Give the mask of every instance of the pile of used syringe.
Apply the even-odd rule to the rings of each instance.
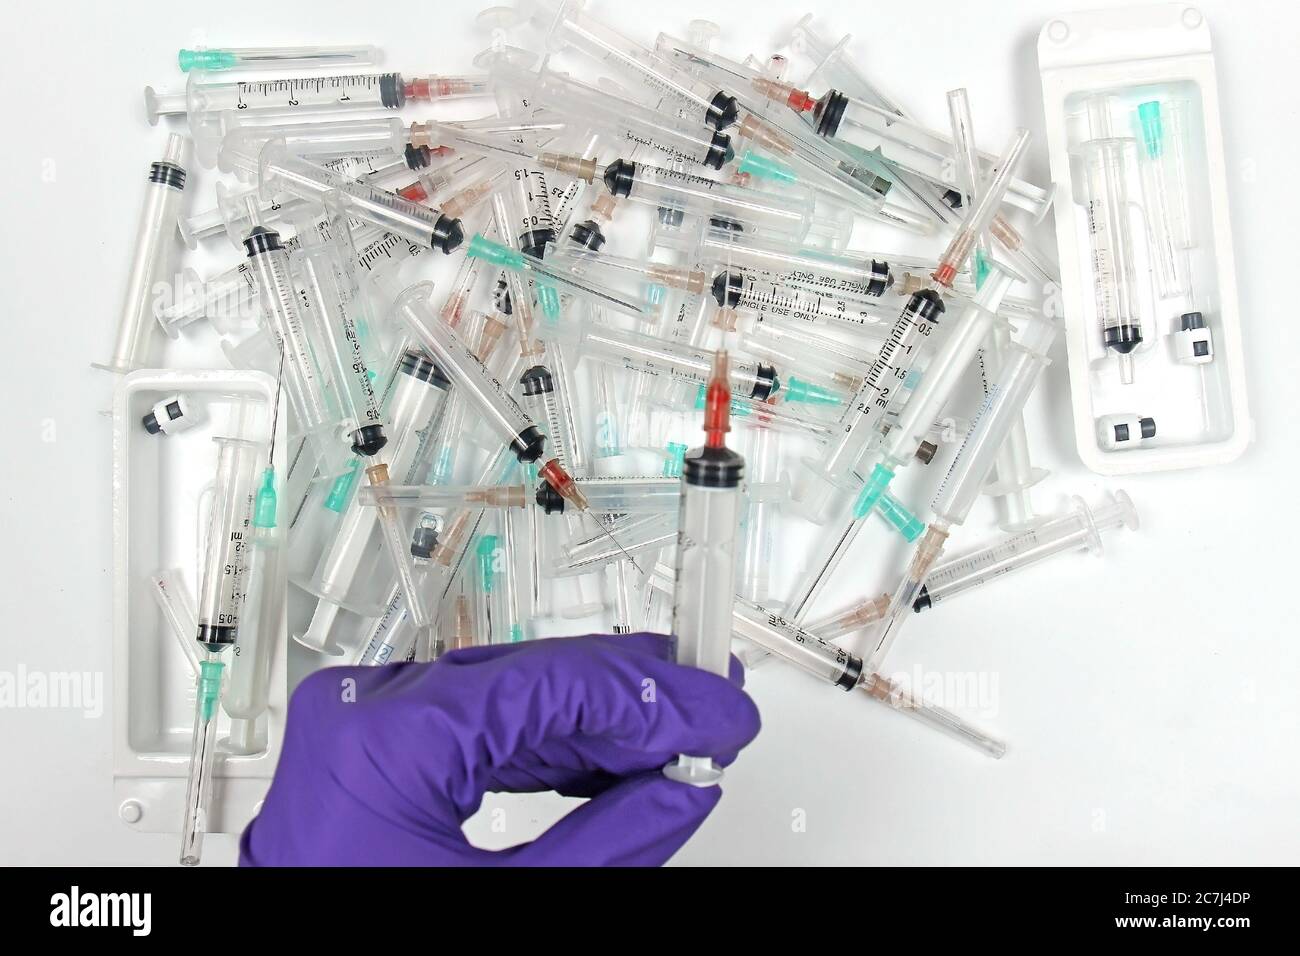
[[[1021,130],[995,153],[978,150],[964,90],[949,93],[950,130],[924,129],[878,92],[845,51],[803,20],[785,57],[735,59],[714,51],[704,24],[644,47],[583,10],[580,0],[543,0],[501,35],[507,13],[491,10],[499,37],[469,75],[421,76],[379,71],[373,46],[184,50],[184,92],[145,92],[148,112],[177,127],[149,173],[144,217],[112,369],[154,368],[160,342],[213,326],[230,364],[274,376],[289,439],[278,449],[266,434],[220,434],[203,569],[196,569],[199,688],[183,860],[198,860],[211,785],[227,650],[260,660],[279,629],[258,627],[252,607],[289,588],[313,596],[315,612],[289,633],[315,664],[381,665],[565,631],[539,622],[602,616],[605,630],[672,632],[680,661],[724,671],[731,636],[751,666],[768,655],[1000,756],[1004,745],[880,673],[907,617],[993,577],[1061,553],[1095,547],[1101,530],[1135,520],[1125,495],[1046,518],[1032,513],[1026,491],[1035,482],[1021,416],[1058,330],[1037,300],[1055,268],[1019,231],[1043,214],[1051,193],[1016,176],[1029,134]],[[823,587],[867,523],[912,543],[891,591],[828,607]],[[958,557],[945,557],[949,537],[983,493],[995,496],[1005,537]],[[179,274],[177,231],[189,246],[235,244],[227,266],[201,281],[191,268],[171,302],[152,294]],[[796,525],[816,529],[800,580],[775,589],[773,537]],[[161,440],[188,425],[189,396],[161,400],[142,425]],[[187,210],[186,185],[196,164],[221,171],[216,209]],[[904,467],[932,471],[933,501],[899,501],[890,484]],[[708,759],[683,757],[672,773],[695,784],[717,779]],[[259,714],[230,708],[232,747],[250,735]],[[931,236],[931,255],[896,257],[890,245]],[[965,379],[984,399],[957,402]]]

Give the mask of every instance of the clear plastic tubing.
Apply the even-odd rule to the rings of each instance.
[[[737,541],[744,504],[744,458],[724,444],[729,427],[730,398],[726,351],[718,353],[709,385],[704,415],[705,445],[688,451],[684,459],[673,596],[672,637],[676,662],[726,677],[729,671],[730,635],[737,568]],[[663,769],[668,778],[697,787],[717,785],[724,772],[709,756],[682,755]]]
[[[802,186],[787,187],[779,192],[734,185],[681,171],[652,166],[624,159],[617,159],[604,168],[603,181],[611,195],[662,209],[678,211],[708,220],[721,219],[754,229],[790,237],[795,242],[807,235],[813,219],[814,193]]]
[[[399,109],[409,103],[487,95],[490,91],[486,76],[405,76],[397,72],[313,75],[276,79],[240,80],[210,79],[204,70],[189,72],[185,92],[155,91],[151,86],[144,89],[146,116],[153,126],[161,116],[188,114],[191,120],[200,122],[218,112],[229,110],[283,113],[333,111],[348,109]]]
[[[1103,549],[1101,532],[1122,527],[1136,531],[1139,521],[1137,511],[1127,494],[1121,490],[1109,496],[1097,507],[1091,508],[1078,496],[1071,498],[1071,507],[1064,515],[1046,520],[1028,530],[1007,536],[986,547],[939,564],[931,572],[913,604],[913,610],[919,612],[933,607],[954,596],[1066,553],[1085,551],[1099,555]]]
[[[282,140],[271,140],[257,153],[241,150],[237,144],[223,143],[222,154],[233,166],[256,173],[263,199],[270,199],[280,192],[302,199],[320,203],[331,190],[347,196],[349,214],[424,247],[449,253],[463,242],[464,234],[459,221],[441,214],[438,210],[414,203],[388,190],[354,180],[289,154]]]
[[[410,287],[400,295],[394,306],[395,315],[434,357],[457,389],[463,391],[482,416],[482,420],[503,443],[510,448],[522,463],[536,462],[544,452],[545,435],[505,389],[482,364],[475,355],[440,318],[429,301],[433,288],[432,283],[424,282]]]
[[[1133,380],[1133,353],[1143,340],[1134,263],[1126,169],[1126,154],[1133,144],[1132,138],[1114,137],[1111,124],[1111,98],[1102,93],[1088,98],[1086,105],[1090,137],[1080,148],[1084,163],[1084,184],[1097,320],[1106,349],[1116,353],[1121,383],[1130,385]]]
[[[377,46],[359,45],[320,45],[281,47],[229,47],[181,49],[178,53],[178,64],[183,73],[198,70],[213,72],[252,70],[275,70],[301,67],[362,66],[380,63],[383,55]]]
[[[118,333],[112,356],[108,362],[97,367],[124,374],[147,365],[155,326],[156,285],[173,280],[172,268],[176,246],[175,236],[186,178],[188,139],[177,134],[170,134],[163,156],[151,164],[147,179],[145,198],[140,217],[126,292],[119,317]]]

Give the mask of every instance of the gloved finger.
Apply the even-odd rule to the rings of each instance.
[[[674,782],[657,773],[648,773],[623,781],[570,813],[533,842],[496,854],[498,861],[507,865],[544,866],[560,863],[572,866],[657,866],[663,864],[691,837],[721,798],[721,787],[699,788]]]
[[[458,691],[449,700],[440,700],[437,710],[446,717],[465,751],[464,764],[473,770],[451,794],[459,807],[474,808],[483,791],[512,780],[502,770],[523,767],[529,775],[555,785],[581,767],[621,776],[660,767],[676,754],[727,755],[739,750],[757,734],[760,724],[755,704],[727,678],[669,662],[656,655],[603,639],[576,638],[538,641],[508,658],[443,669],[443,676],[455,683]],[[554,761],[560,772],[548,779],[543,769]]]

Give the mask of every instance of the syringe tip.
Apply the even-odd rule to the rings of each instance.
[[[725,436],[729,429],[731,395],[729,381],[729,356],[724,348],[715,353],[711,377],[706,388],[704,427],[707,447],[725,447]]]
[[[538,474],[554,491],[580,511],[585,511],[588,507],[588,500],[571,477],[557,459],[552,459],[539,469]]]

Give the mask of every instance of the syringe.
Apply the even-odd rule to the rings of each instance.
[[[522,68],[505,57],[503,62],[494,63],[490,70],[493,79],[511,83],[529,92],[530,99],[543,106],[543,117],[553,114],[574,125],[582,125],[602,132],[613,140],[646,147],[665,154],[671,161],[719,169],[734,157],[729,134],[684,121],[544,67],[538,72]]]
[[[1135,531],[1138,526],[1138,514],[1129,497],[1122,491],[1107,495],[1102,504],[1091,509],[1078,497],[1072,498],[1072,506],[1065,514],[1044,520],[1031,529],[1002,537],[985,547],[938,564],[929,575],[913,604],[914,612],[926,610],[950,598],[1046,561],[1056,556],[1083,550],[1100,556],[1103,549],[1101,532],[1123,526]],[[857,604],[847,610],[809,621],[806,628],[828,640],[862,629],[882,619],[888,612],[891,596],[884,594]]]
[[[311,214],[297,220],[297,234],[301,242],[291,261],[301,294],[299,299],[308,320],[317,324],[318,356],[328,363],[333,386],[332,394],[342,414],[344,430],[351,436],[353,454],[369,459],[380,452],[387,442],[380,405],[362,349],[360,329],[369,329],[376,324],[368,314],[368,304],[351,266],[357,258],[341,197],[328,195],[325,204],[328,240],[313,228],[315,217]]]
[[[845,649],[830,643],[814,630],[801,627],[759,604],[737,596],[732,610],[731,633],[810,675],[847,691],[860,690],[870,698],[946,734],[994,758],[1003,757],[1006,748],[1003,742],[979,730],[961,718],[908,692],[890,679],[866,669],[863,660]],[[672,571],[660,563],[655,567],[651,582],[654,587],[666,591],[673,590]]]
[[[931,570],[942,553],[951,528],[962,524],[980,494],[1003,443],[1050,360],[1047,355],[1059,329],[1049,320],[1042,318],[1029,322],[1020,342],[1014,343],[954,459],[931,504],[933,516],[926,533],[917,546],[902,579],[892,592],[891,604],[868,662],[876,670],[883,662],[900,628],[903,617],[912,607]]]
[[[256,153],[242,149],[242,144],[226,139],[222,146],[222,157],[233,166],[256,174],[263,199],[269,199],[281,191],[301,199],[320,203],[331,190],[347,196],[349,214],[424,247],[448,253],[460,245],[464,235],[461,222],[434,209],[414,203],[380,187],[350,179],[308,161],[290,155],[282,140],[271,140]]]
[[[986,493],[999,497],[1002,505],[1002,528],[1012,530],[1028,527],[1034,517],[1028,489],[1046,477],[1046,471],[1033,468],[1029,460],[1027,433],[1022,419],[1013,425],[995,464],[993,479]],[[964,88],[948,93],[951,129],[955,145],[958,179],[963,195],[963,205],[969,209],[977,201],[980,186],[978,162],[968,100]],[[1001,365],[1010,343],[1010,329],[1003,323],[996,323],[979,358],[981,382],[986,394],[992,377]],[[997,236],[1003,247],[1013,250],[1025,248],[1018,235],[999,213],[990,225],[990,234]],[[989,239],[982,237],[977,242],[973,271],[976,287],[984,280],[989,258]],[[1036,256],[1025,253],[1017,257],[1043,275]],[[1060,282],[1048,274],[1048,281]]]
[[[246,256],[236,264],[204,280],[191,270],[186,271],[183,290],[177,301],[159,311],[158,320],[167,335],[175,339],[185,326],[206,317],[220,328],[224,323],[256,315],[257,297],[254,269]],[[372,278],[390,268],[400,267],[402,263],[426,251],[403,238],[368,226],[363,230],[358,230],[354,237],[357,254],[354,266],[364,271]],[[291,254],[302,245],[298,236],[282,239],[282,246]]]
[[[181,49],[178,53],[178,64],[183,73],[199,70],[212,72],[254,70],[274,70],[301,67],[356,66],[376,64],[382,61],[382,51],[375,45],[321,45],[274,47],[202,47]]]
[[[205,558],[199,595],[197,641],[203,649],[197,686],[196,708],[181,843],[180,863],[197,866],[202,852],[215,771],[217,712],[222,690],[224,663],[222,653],[236,643],[247,583],[248,531],[253,503],[253,483],[260,447],[254,442],[235,438],[217,437],[217,465],[205,546]]]
[[[580,321],[569,326],[560,333],[571,347],[596,360],[645,375],[663,376],[684,384],[702,387],[707,385],[714,362],[714,351],[673,342],[648,334],[617,330]],[[780,393],[782,400],[812,405],[835,406],[844,402],[845,393],[796,378],[782,382],[775,367],[764,363],[743,363],[729,366],[730,384],[741,397],[764,401]]]
[[[674,582],[672,629],[674,653],[678,663],[707,670],[726,678],[729,668],[730,634],[736,575],[736,545],[743,508],[744,457],[725,446],[729,426],[730,394],[727,352],[718,351],[708,389],[704,415],[705,445],[688,452],[684,460]],[[663,769],[669,778],[698,787],[717,785],[724,771],[708,756],[682,755]]]
[[[282,139],[291,154],[320,163],[345,157],[372,157],[379,161],[400,159],[405,146],[405,126],[399,118],[346,120],[287,123],[251,123],[244,114],[223,113],[220,122],[220,136],[214,135],[204,141],[206,148],[200,151],[219,157],[219,146],[228,136],[233,142],[242,140],[244,151],[255,152],[272,139]],[[239,174],[238,170],[219,165],[220,172]]]
[[[904,407],[897,422],[881,442],[880,453],[856,502],[855,511],[866,515],[875,505],[880,493],[886,489],[898,471],[912,459],[935,419],[941,414],[969,365],[1000,320],[997,315],[1001,300],[1018,277],[996,261],[987,262],[988,272],[978,292],[953,325],[946,340],[927,366],[918,386]]]
[[[150,85],[144,91],[146,116],[152,126],[163,116],[186,114],[192,127],[212,122],[216,114],[228,110],[287,113],[369,109],[399,109],[408,104],[490,94],[487,77],[482,75],[444,76],[433,75],[404,77],[396,72],[298,76],[278,79],[238,80],[210,80],[204,70],[196,70],[189,73],[184,92],[155,91]]]
[[[271,658],[279,633],[286,597],[285,563],[278,523],[279,500],[275,464],[276,439],[279,421],[283,359],[281,355],[271,420],[269,452],[251,508],[246,593],[229,680],[221,705],[232,721],[225,747],[233,753],[254,754],[266,748],[266,736],[259,730],[258,721],[269,705]]]
[[[119,318],[118,332],[112,356],[107,363],[95,366],[118,373],[127,373],[148,364],[151,343],[154,335],[155,289],[158,283],[171,282],[175,248],[175,233],[186,177],[185,167],[188,142],[182,135],[170,134],[162,157],[150,165],[146,195],[140,218],[126,292]]]
[[[1104,93],[1088,97],[1086,107],[1090,137],[1080,148],[1085,166],[1084,185],[1097,319],[1106,349],[1116,353],[1121,384],[1131,384],[1133,380],[1133,353],[1141,344],[1143,337],[1133,257],[1133,241],[1129,222],[1130,210],[1127,189],[1126,156],[1133,143],[1131,138],[1114,136],[1111,124],[1111,98]]]
[[[323,159],[320,165],[349,178],[382,184],[402,174],[427,167],[430,162],[430,151],[411,149],[402,159],[388,155],[343,156]],[[208,208],[187,217],[181,216],[178,222],[179,231],[188,248],[195,249],[200,240],[209,239],[231,231],[231,218],[245,216],[245,207],[241,197],[237,195],[229,202]],[[304,201],[289,196],[276,200],[258,199],[258,211],[264,223],[274,222],[296,205],[304,205]],[[231,191],[218,184],[218,196],[224,192],[227,200],[231,200]]]
[[[280,234],[257,223],[257,212],[250,199],[250,220],[254,223],[244,242],[253,278],[262,306],[263,320],[283,355],[286,390],[299,432],[308,439],[321,473],[330,477],[340,475],[346,466],[340,442],[340,417],[330,405],[328,397],[328,370],[319,368],[298,303],[298,294],[292,278],[289,256],[280,239]]]
[[[789,237],[796,242],[808,233],[813,221],[815,206],[813,193],[804,186],[790,186],[779,191],[735,185],[678,170],[653,166],[626,159],[616,159],[603,168],[602,180],[610,194],[674,213],[737,224],[743,228]]]
[[[548,48],[557,51],[570,44],[600,62],[615,67],[636,78],[645,88],[648,100],[666,98],[660,109],[678,108],[683,117],[723,131],[736,121],[738,111],[735,99],[725,91],[699,81],[649,50],[599,22],[582,11],[582,4],[573,0],[547,0],[534,7],[533,22],[547,31]]]
[[[359,507],[350,483],[332,496],[332,510],[342,512],[337,531],[323,551],[309,580],[294,580],[301,587],[320,598],[307,630],[295,639],[314,650],[332,652],[331,628],[342,608],[373,614],[380,608],[366,606],[366,600],[358,598],[358,579],[365,579],[360,572],[371,553],[369,547],[378,515],[374,511]],[[386,449],[386,465],[404,482],[419,459],[419,431],[431,425],[448,399],[450,382],[439,366],[421,349],[413,348],[403,352],[387,408],[392,428],[392,441]]]
[[[476,235],[471,238],[467,251],[468,256],[481,259],[520,274],[530,273],[539,279],[537,291],[539,303],[550,320],[558,319],[560,307],[556,286],[595,304],[638,318],[645,314],[646,308],[632,294],[622,294],[571,270],[554,268],[538,259],[488,239],[481,235]]]
[[[953,160],[954,146],[949,136],[919,126],[890,110],[848,96],[836,90],[830,90],[820,98],[812,111],[803,115],[819,135],[844,142],[868,151],[876,151],[885,161],[939,184],[945,183],[946,168]],[[1053,191],[1012,177],[1008,180],[1004,198],[1008,202],[1028,210],[1039,220],[1051,206]],[[989,175],[1001,172],[1002,164],[991,154],[979,153],[979,160]]]
[[[975,144],[969,105],[965,89],[949,91],[948,97],[958,179],[963,195],[963,206],[968,209],[977,201],[981,179],[981,169]],[[1052,263],[1028,242],[1002,213],[998,212],[989,224],[988,234],[999,244],[1028,275],[1034,275],[1043,283],[1059,284],[1059,277]],[[988,245],[982,245],[975,259],[972,270],[977,283],[982,280],[982,264],[989,254]]]
[[[1028,530],[1007,536],[980,550],[954,558],[935,567],[913,603],[914,611],[926,610],[956,595],[1065,553],[1084,551],[1100,555],[1103,549],[1101,532],[1121,527],[1136,530],[1140,524],[1136,509],[1126,492],[1120,490],[1106,496],[1101,505],[1091,508],[1078,496],[1071,498],[1071,507],[1065,514],[1045,521]]]
[[[837,486],[853,488],[855,481],[854,471],[877,432],[898,388],[902,386],[946,307],[937,289],[949,287],[997,209],[1027,142],[1029,133],[1022,129],[1012,137],[992,181],[968,220],[961,225],[938,262],[932,277],[932,286],[913,293],[892,328],[854,398],[849,403],[840,421],[840,436],[829,444],[827,454],[819,461],[806,460],[809,480],[798,495],[811,518],[823,516]]]

